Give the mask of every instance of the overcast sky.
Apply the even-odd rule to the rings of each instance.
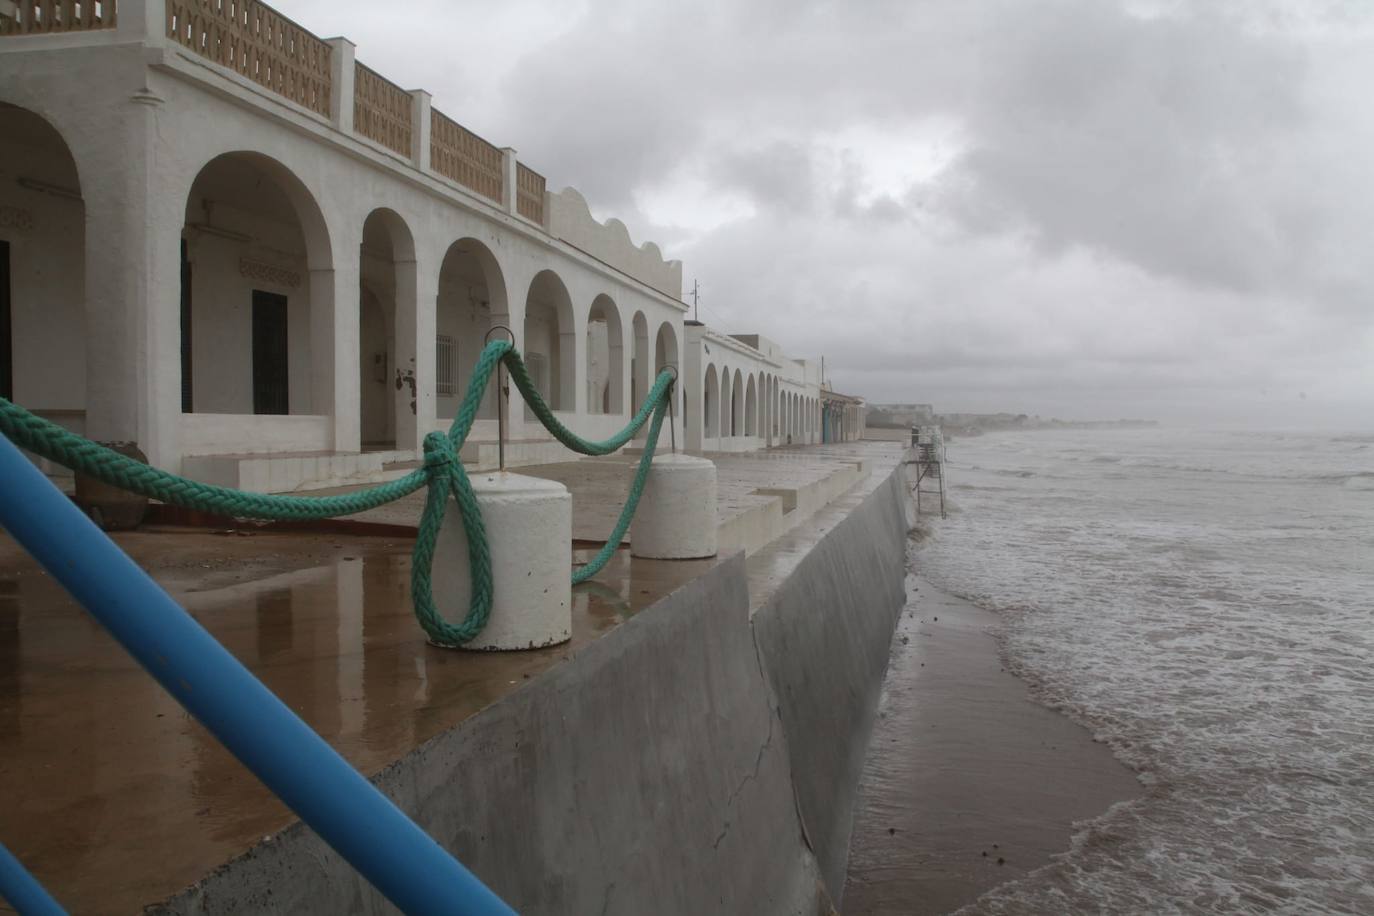
[[[1141,416],[1184,422],[1230,421],[1273,426],[1374,427],[1374,1],[916,0],[810,3],[787,0],[658,4],[639,0],[340,4],[323,0],[278,0],[282,10],[321,36],[345,35],[358,44],[358,58],[405,87],[430,90],[436,106],[546,175],[551,188],[577,187],[599,217],[621,217],[637,241],[654,240],[702,285],[701,320],[725,332],[762,332],[798,356],[824,356],[834,387],[878,401],[929,401],[944,410],[1001,410],[1082,418]]]

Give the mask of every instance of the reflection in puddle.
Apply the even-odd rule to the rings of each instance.
[[[593,580],[574,585],[572,593],[574,615],[585,615],[597,624],[599,629],[608,629],[628,619],[634,614],[629,599],[617,590],[599,582]]]

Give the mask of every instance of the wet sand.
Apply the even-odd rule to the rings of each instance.
[[[1084,729],[1063,716],[1032,701],[1024,684],[1003,668],[991,629],[999,620],[994,614],[940,591],[914,576],[908,578],[908,605],[897,625],[879,715],[862,778],[842,910],[847,914],[941,914],[961,908],[998,884],[1023,876],[1069,848],[1073,823],[1099,816],[1113,804],[1141,794],[1136,777]]]

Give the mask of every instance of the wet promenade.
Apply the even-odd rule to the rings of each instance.
[[[7,537],[0,539],[0,837],[72,912],[133,912],[169,896],[293,822],[294,817],[168,696]],[[574,588],[573,640],[561,647],[511,654],[457,652],[427,647],[409,609],[410,541],[402,537],[151,528],[116,536],[121,546],[278,695],[365,774],[372,774],[550,668],[718,561],[635,561],[622,549],[595,581]],[[805,487],[854,470],[856,457],[892,451],[886,444],[855,443],[848,446],[786,449],[759,456],[721,456],[719,498],[722,523],[758,501],[777,502],[783,497],[756,491]],[[566,480],[574,494],[575,537],[595,540],[610,530],[632,467],[625,458],[519,470]],[[593,553],[578,547],[573,561]]]

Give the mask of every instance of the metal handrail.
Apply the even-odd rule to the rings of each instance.
[[[205,630],[64,495],[6,438],[0,435],[0,524],[93,615],[154,678],[308,825],[397,907],[408,913],[510,914],[514,912],[368,781]],[[47,893],[6,853],[0,856],[0,893],[24,913],[31,909],[20,901],[33,901],[37,912],[62,912],[54,900],[46,910],[37,908]]]

